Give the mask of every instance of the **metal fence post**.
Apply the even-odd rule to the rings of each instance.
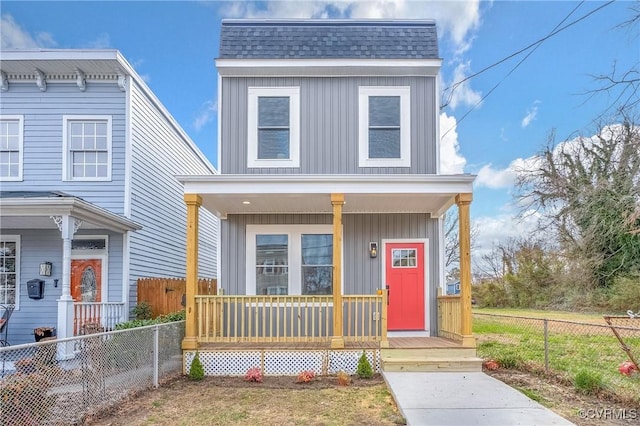
[[[549,372],[549,352],[548,331],[548,321],[545,317],[544,322],[544,346],[545,368],[545,372]]]
[[[154,388],[158,388],[159,384],[159,327],[157,324],[153,329],[153,384]]]

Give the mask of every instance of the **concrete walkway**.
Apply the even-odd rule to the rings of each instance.
[[[507,426],[516,425],[572,425],[572,423],[500,381],[480,372],[461,373],[447,372],[383,372],[384,377],[401,413],[409,425],[465,425]]]

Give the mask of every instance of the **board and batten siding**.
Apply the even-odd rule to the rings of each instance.
[[[438,261],[438,219],[431,219],[429,214],[344,214],[343,219],[343,258],[344,294],[373,294],[385,284],[381,282],[382,276],[382,257],[370,258],[368,248],[371,241],[378,242],[381,251],[383,239],[428,239],[428,256],[427,275],[429,283],[429,306],[435,306],[440,273]],[[249,214],[247,215],[229,215],[226,220],[221,221],[220,237],[221,251],[227,255],[222,257],[220,268],[222,280],[220,284],[228,295],[245,294],[246,225],[265,224],[277,225],[288,224],[332,224],[332,214],[283,215],[269,214],[265,215]],[[436,317],[432,316],[430,324],[436,324]],[[431,309],[433,315],[435,311]]]
[[[8,341],[13,345],[34,342],[33,329],[42,326],[56,327],[57,321],[58,300],[62,294],[62,247],[63,243],[60,233],[57,229],[12,229],[6,232],[12,235],[20,235],[20,272],[19,295],[19,308],[11,317],[8,329]],[[76,235],[107,235],[109,240],[108,255],[108,302],[120,302],[122,298],[122,235],[99,230],[79,230]],[[27,282],[32,279],[40,279],[45,281],[43,299],[28,299]],[[46,261],[53,263],[52,273],[51,277],[43,277],[39,275],[39,264]],[[57,288],[54,284],[55,279],[59,279]]]
[[[437,151],[436,131],[438,124],[438,112],[436,108],[436,77],[420,77],[225,77],[221,78],[221,147],[220,172],[226,174],[422,174],[436,173]],[[280,87],[285,86],[300,86],[300,168],[247,168],[247,91],[249,87]],[[358,166],[358,99],[360,86],[411,86],[411,167],[394,167],[384,168],[370,167],[362,168]]]
[[[48,84],[46,92],[41,92],[33,82],[25,83],[12,83],[10,90],[3,92],[0,104],[0,115],[23,115],[23,181],[1,181],[2,191],[62,191],[81,198],[89,202],[118,214],[124,214],[125,145],[126,111],[124,94],[114,81],[101,83],[87,83],[86,91],[81,92],[74,82]],[[112,117],[112,162],[111,181],[63,181],[62,175],[64,127],[62,118],[66,115],[104,115]]]
[[[183,186],[174,176],[190,174],[213,174],[210,170],[168,120],[136,83],[130,84],[131,134],[131,219],[142,225],[144,229],[130,233],[130,244],[131,286],[130,303],[135,304],[135,281],[142,277],[184,277],[186,272],[186,205],[184,201]],[[204,209],[200,209],[199,244],[199,276],[207,278],[216,277],[217,218]]]

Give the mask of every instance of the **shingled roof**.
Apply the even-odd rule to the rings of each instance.
[[[348,59],[438,59],[438,50],[436,26],[433,20],[281,20],[222,20],[219,59],[329,59],[333,58]]]

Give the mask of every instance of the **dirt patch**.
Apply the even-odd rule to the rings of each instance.
[[[538,402],[579,426],[627,426],[640,424],[640,406],[621,401],[604,393],[596,395],[584,395],[576,392],[573,386],[565,380],[553,376],[541,375],[534,373],[501,369],[494,371],[484,371],[489,375],[519,390]]]
[[[405,424],[381,376],[377,375],[372,379],[366,380],[353,376],[351,386],[339,386],[335,376],[317,377],[309,383],[296,383],[296,377],[286,376],[266,376],[263,383],[247,382],[241,377],[207,377],[198,383],[182,377],[174,380],[157,389],[142,393],[112,410],[98,414],[86,420],[85,424],[96,425],[230,425],[238,424],[287,425],[313,424],[334,425],[382,425]]]

